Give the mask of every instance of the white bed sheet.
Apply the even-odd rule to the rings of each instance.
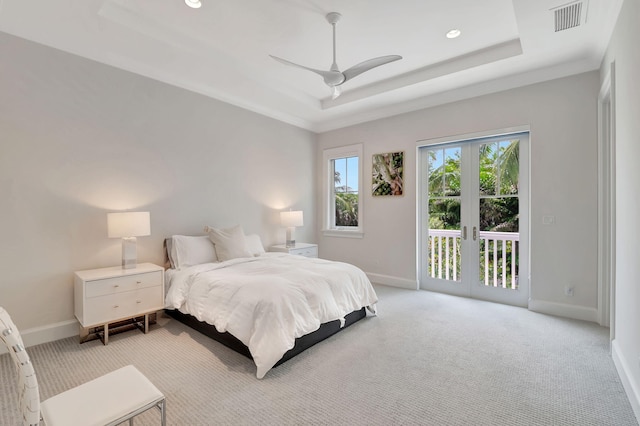
[[[295,339],[318,329],[322,323],[339,320],[344,324],[344,317],[352,311],[367,307],[374,313],[377,296],[370,282],[362,270],[349,264],[280,253],[266,253],[259,257],[234,259],[223,262],[198,265],[183,270],[167,273],[169,288],[166,299],[166,307],[190,314],[199,320],[214,325],[219,332],[229,332],[249,348],[257,368],[256,376],[261,379],[294,345]]]

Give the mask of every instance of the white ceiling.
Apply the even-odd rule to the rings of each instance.
[[[442,103],[591,70],[599,67],[623,0],[583,0],[583,17],[578,27],[555,33],[553,8],[574,2],[566,0],[202,0],[202,9],[191,9],[181,0],[0,0],[0,31],[14,35],[197,92],[317,132],[321,132]],[[332,58],[332,31],[324,16],[333,10],[342,13],[342,19],[337,26],[337,61],[341,71],[372,57],[396,54],[404,59],[371,70],[345,83],[342,96],[332,102],[329,89],[317,74],[278,63],[267,56],[271,54],[309,67],[329,70]],[[444,36],[452,28],[461,29],[462,36],[451,40]]]

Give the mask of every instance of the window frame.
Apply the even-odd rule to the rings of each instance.
[[[334,237],[363,238],[364,234],[363,217],[363,203],[364,199],[363,184],[363,144],[355,144],[341,147],[325,149],[323,152],[323,223],[322,232],[324,236]],[[333,225],[335,222],[335,194],[334,171],[332,165],[333,160],[345,158],[358,157],[358,227],[337,227]]]

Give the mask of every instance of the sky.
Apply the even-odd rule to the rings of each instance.
[[[358,172],[358,157],[348,157],[350,158],[335,159],[335,170],[340,173],[341,181],[340,183],[336,183],[336,187],[342,187],[345,185],[349,186],[350,191],[354,191],[357,192],[358,188],[359,173]]]

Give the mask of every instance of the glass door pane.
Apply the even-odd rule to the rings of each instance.
[[[519,196],[519,139],[514,139],[481,144],[478,146],[479,166],[479,280],[480,284],[489,287],[499,287],[505,289],[516,290],[518,286],[519,254],[519,213],[520,209]]]
[[[432,149],[428,151],[428,227],[428,239],[426,248],[428,256],[427,275],[432,278],[456,282],[461,282],[462,277],[461,220],[461,147],[448,147],[444,148]]]

